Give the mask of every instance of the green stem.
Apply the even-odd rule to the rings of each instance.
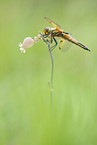
[[[51,115],[51,119],[52,121],[53,108],[53,80],[54,66],[54,62],[53,57],[49,43],[48,42],[48,46],[51,59],[52,66],[51,69],[51,84],[50,97],[50,101]]]

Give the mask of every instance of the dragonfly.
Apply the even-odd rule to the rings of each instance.
[[[58,43],[56,39],[56,38],[60,38],[59,49],[63,49],[62,48],[66,43],[66,41],[70,42],[80,47],[85,50],[89,51],[91,50],[87,48],[89,47],[87,47],[83,44],[76,40],[70,36],[70,33],[63,31],[65,30],[60,29],[60,26],[55,23],[48,18],[46,17],[44,17],[46,20],[54,26],[55,27],[50,29],[49,27],[44,28],[44,34],[41,33],[43,40],[45,43],[53,43],[54,40],[55,44],[51,47],[51,51],[56,47]],[[50,39],[51,40],[48,39],[49,37]]]

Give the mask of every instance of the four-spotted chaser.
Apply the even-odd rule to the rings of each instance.
[[[44,34],[41,33],[44,41],[46,42],[44,43],[49,43],[47,42],[52,43],[54,40],[55,44],[55,45],[51,47],[51,51],[52,50],[56,47],[58,43],[56,39],[56,37],[60,38],[61,40],[59,46],[59,48],[60,50],[64,43],[65,46],[65,40],[77,45],[82,48],[86,50],[90,51],[85,45],[79,42],[70,36],[70,33],[63,31],[65,30],[60,29],[60,27],[52,21],[46,17],[44,17],[48,22],[52,24],[55,28],[51,28],[51,29],[48,27],[44,28],[43,32],[44,30]],[[50,38],[50,42],[48,39],[46,38]]]

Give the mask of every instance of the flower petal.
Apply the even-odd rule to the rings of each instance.
[[[34,39],[36,43],[40,40],[35,36]]]

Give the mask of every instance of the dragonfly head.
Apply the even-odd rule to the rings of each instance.
[[[50,28],[49,27],[45,27],[47,28],[43,28],[45,29],[43,30],[46,35],[48,35],[50,31]]]

